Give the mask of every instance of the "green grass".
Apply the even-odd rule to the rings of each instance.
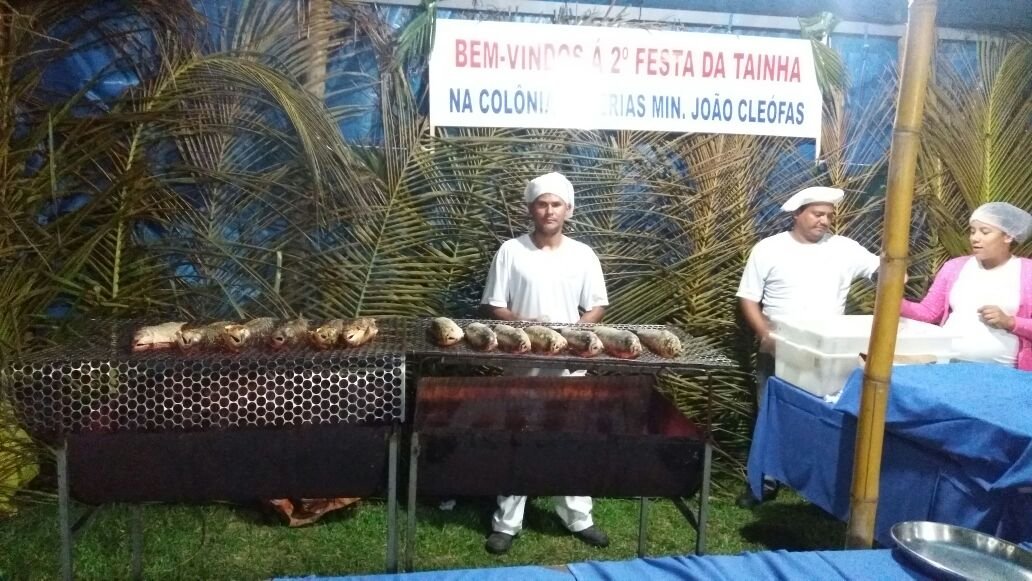
[[[331,514],[313,526],[291,530],[252,507],[222,504],[200,505],[147,505],[143,511],[145,528],[144,577],[148,579],[262,579],[276,576],[339,575],[382,572],[385,564],[386,511],[383,503],[371,500]],[[595,521],[609,533],[612,545],[605,549],[590,548],[568,534],[552,512],[550,498],[534,498],[528,505],[524,530],[507,556],[487,555],[483,545],[493,504],[489,498],[461,498],[453,511],[441,511],[434,502],[419,504],[415,570],[509,566],[529,564],[556,565],[588,560],[624,560],[636,557],[638,502],[633,499],[596,499]],[[711,501],[708,553],[723,554],[772,549],[809,550],[842,548],[845,526],[790,492],[783,491],[779,499],[751,511],[737,508],[731,498],[716,497]],[[28,504],[0,523],[0,579],[53,579],[59,575],[56,506],[52,504]],[[99,508],[76,541],[75,562],[77,579],[127,579],[129,572],[128,508],[120,504]],[[655,556],[690,554],[693,550],[696,535],[672,501],[658,499],[650,504],[648,555]],[[78,505],[75,512],[81,514],[86,508]]]

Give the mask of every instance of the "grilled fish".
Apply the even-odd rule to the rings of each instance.
[[[556,354],[567,348],[567,340],[559,333],[547,327],[539,325],[532,325],[523,329],[530,340],[532,350],[536,352],[550,354]]]
[[[498,347],[498,339],[494,331],[486,325],[481,323],[470,323],[465,330],[465,337],[470,346],[474,349],[480,351],[492,351]]]
[[[175,342],[178,347],[183,350],[189,350],[199,346],[210,346],[216,343],[226,326],[233,324],[231,321],[220,321],[201,325],[185,325],[180,332],[176,334]]]
[[[331,319],[313,330],[310,335],[310,339],[313,345],[319,349],[327,349],[336,345],[341,335],[346,322],[342,319]]]
[[[134,352],[140,351],[169,348],[175,344],[177,332],[178,334],[186,323],[181,322],[169,322],[151,326],[142,327],[135,332],[133,337],[132,348]]]
[[[345,324],[341,332],[340,341],[345,345],[351,347],[357,347],[372,341],[378,333],[378,327],[374,318],[365,317],[349,321]]]
[[[604,348],[602,342],[596,334],[590,331],[564,327],[556,330],[567,340],[569,350],[577,356],[586,357],[593,357],[602,352]]]
[[[286,321],[279,325],[273,332],[269,338],[269,346],[275,349],[281,349],[291,346],[298,345],[308,337],[309,327],[309,322],[302,317],[295,319]]]
[[[531,350],[531,342],[526,332],[518,328],[503,324],[497,324],[492,327],[498,342],[498,347],[502,350],[515,353],[525,353]]]
[[[432,340],[436,345],[444,347],[454,345],[463,339],[464,332],[452,319],[444,317],[438,317],[431,320],[428,331]]]
[[[660,356],[668,359],[675,358],[682,352],[682,345],[678,337],[670,331],[664,330],[642,329],[636,329],[636,333],[642,343],[650,350]]]
[[[609,355],[620,358],[632,359],[638,357],[642,352],[642,346],[638,337],[632,332],[605,326],[596,326],[591,329],[599,338],[602,342],[604,349]]]
[[[276,328],[276,319],[268,317],[263,317],[254,319],[243,324],[233,324],[225,327],[221,336],[223,344],[231,350],[237,351],[246,346],[257,343],[270,336]]]

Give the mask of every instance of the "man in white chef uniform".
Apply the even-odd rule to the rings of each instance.
[[[792,230],[760,240],[753,248],[747,261],[737,294],[743,316],[759,341],[756,369],[756,408],[762,403],[767,380],[774,372],[774,343],[771,337],[771,318],[782,316],[821,317],[843,315],[850,285],[858,278],[869,278],[879,269],[880,259],[851,238],[830,234],[830,225],[835,216],[836,206],[844,197],[842,189],[826,187],[810,187],[797,192],[782,205],[782,211],[793,212],[794,222]],[[771,479],[764,482],[763,501],[772,498],[777,494],[777,483]],[[748,490],[738,498],[738,505],[746,509],[759,503]]]
[[[530,320],[561,324],[599,322],[608,303],[606,288],[599,259],[590,247],[563,235],[563,226],[575,207],[573,185],[561,174],[552,172],[534,179],[526,187],[524,196],[533,224],[533,232],[504,242],[494,257],[488,276],[481,306],[487,317],[502,320]],[[522,527],[527,496],[498,496],[498,508],[492,519],[492,532],[486,541],[486,550],[496,554],[506,553]],[[568,529],[584,542],[597,547],[606,547],[609,543],[607,535],[592,523],[592,498],[583,496],[554,497],[556,511]],[[566,370],[533,369],[523,372],[528,375],[569,375]]]

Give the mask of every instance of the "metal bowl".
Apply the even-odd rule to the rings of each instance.
[[[891,535],[902,552],[937,578],[972,580],[1002,580],[1032,581],[1032,552],[996,537],[963,527],[924,521],[908,521],[898,523],[891,528]]]

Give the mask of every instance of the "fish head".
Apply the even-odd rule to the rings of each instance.
[[[464,333],[460,327],[452,321],[445,319],[434,319],[431,323],[430,332],[446,345],[451,345],[461,340]]]
[[[632,334],[628,334],[623,342],[623,350],[636,356],[642,354],[642,346],[637,336]]]
[[[201,339],[201,331],[197,329],[186,329],[178,331],[175,335],[175,344],[182,349],[189,349],[199,343]]]
[[[344,327],[341,333],[342,340],[349,346],[357,346],[364,342],[369,332],[369,328],[365,323],[365,319],[359,319],[348,324]]]
[[[673,336],[668,336],[670,337],[665,337],[665,341],[663,341],[663,346],[666,351],[672,355],[675,356],[679,355],[682,351],[683,347],[681,344],[679,339]]]
[[[276,349],[280,349],[285,347],[290,339],[293,335],[288,329],[283,328],[279,329],[270,336],[269,341],[270,346]]]
[[[587,343],[587,353],[593,356],[599,354],[604,350],[604,346],[601,340],[595,335],[591,335]]]
[[[566,349],[568,345],[567,340],[559,336],[554,336],[549,347],[552,354],[556,354]]]
[[[225,329],[223,334],[225,345],[231,349],[237,349],[241,348],[250,336],[250,332],[248,328],[242,325],[228,325]]]
[[[376,337],[378,334],[379,329],[374,319],[369,318],[365,319],[366,323],[365,325],[366,339],[370,340]]]
[[[332,325],[324,325],[317,328],[313,331],[311,336],[313,342],[316,346],[324,348],[334,345],[338,340],[340,333],[340,328]]]

